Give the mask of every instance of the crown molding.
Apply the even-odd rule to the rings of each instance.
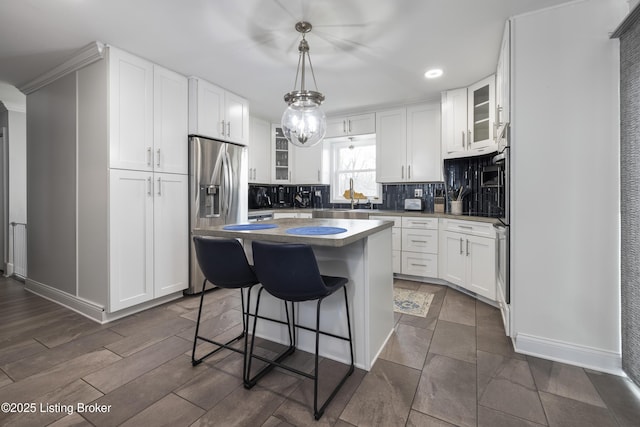
[[[622,22],[612,34],[610,37],[612,39],[617,38],[621,38],[622,35],[637,22],[640,20],[640,3],[638,3],[625,18]]]
[[[47,72],[30,82],[18,88],[22,92],[27,95],[39,89],[64,76],[94,62],[105,57],[105,46],[102,42],[94,41],[83,47],[71,58],[58,66]]]

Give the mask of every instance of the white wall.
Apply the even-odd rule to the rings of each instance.
[[[626,13],[628,6],[624,0],[586,0],[518,17],[513,20],[512,143],[512,287],[513,327],[517,351],[609,371],[616,371],[620,368],[619,139],[619,67],[618,42],[608,38]]]

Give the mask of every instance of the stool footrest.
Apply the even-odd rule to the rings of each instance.
[[[207,358],[214,354],[223,349],[227,349],[239,353],[244,354],[244,350],[238,349],[230,346],[230,344],[244,338],[245,334],[243,333],[225,343],[221,343],[201,336],[196,336],[194,339],[196,343],[198,339],[218,346],[219,347],[213,350],[201,357],[197,359],[195,357],[195,352],[193,353],[192,358],[192,365],[195,366],[197,365]],[[195,343],[194,345],[194,351],[195,349]]]

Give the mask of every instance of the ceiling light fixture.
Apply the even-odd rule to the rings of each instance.
[[[425,77],[429,79],[436,78],[442,76],[443,72],[443,70],[441,69],[431,69],[427,71],[426,71],[424,75]]]
[[[311,31],[312,25],[304,20],[295,24],[295,28],[302,36],[299,46],[299,59],[294,86],[294,90],[284,95],[284,99],[288,106],[283,114],[281,122],[285,137],[293,144],[300,147],[310,147],[320,142],[324,137],[326,130],[326,117],[320,106],[325,98],[323,94],[317,91],[317,86],[309,54],[309,46],[305,38],[306,33]],[[312,91],[305,88],[305,68],[308,60],[316,91]],[[299,74],[301,78],[300,90],[296,90]]]

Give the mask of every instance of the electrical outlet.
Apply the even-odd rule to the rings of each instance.
[[[323,197],[322,196],[321,190],[316,190],[315,192],[315,196],[319,197]]]
[[[419,198],[421,198],[423,195],[423,189],[417,188],[415,189],[414,190],[414,197]]]

